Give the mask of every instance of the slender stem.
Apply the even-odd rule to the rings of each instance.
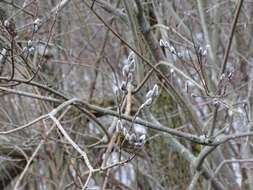
[[[227,63],[229,54],[231,47],[234,34],[234,33],[241,9],[243,2],[243,0],[240,0],[237,7],[236,12],[234,16],[233,22],[232,25],[230,32],[228,44],[227,43],[226,49],[222,66],[220,74],[221,77],[225,72]],[[215,108],[214,113],[213,121],[209,131],[208,132],[208,136],[212,136],[213,135],[216,123],[218,110],[219,108],[219,104],[216,104]],[[222,91],[222,90],[220,87],[218,90],[218,95],[221,95]],[[218,86],[219,88],[219,83]]]

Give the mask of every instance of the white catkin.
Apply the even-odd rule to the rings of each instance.
[[[157,84],[155,84],[153,88],[153,96],[157,97],[159,94],[159,89]]]
[[[132,62],[130,61],[134,59],[134,53],[135,52],[131,51],[128,57],[128,63]]]
[[[39,29],[40,24],[41,26],[41,20],[38,18],[34,20],[33,25],[33,32],[36,33]]]
[[[5,63],[7,52],[7,50],[6,49],[2,49],[2,50],[0,54],[0,63],[1,65]]]
[[[28,47],[32,47],[33,43],[32,40],[28,40],[27,45]]]
[[[9,20],[5,20],[4,23],[4,25],[7,29],[10,25],[10,24]]]
[[[130,66],[128,64],[126,65],[122,68],[122,73],[124,77],[127,77],[130,71]]]
[[[122,127],[123,128],[122,124],[120,120],[118,120],[116,126],[116,131],[118,132],[122,131]]]
[[[152,90],[148,91],[148,93],[146,95],[146,97],[147,99],[152,97],[153,95],[153,90]]]
[[[148,98],[143,105],[148,106],[150,106],[151,105],[153,100],[151,99],[153,98]]]
[[[169,43],[167,41],[163,41],[161,38],[159,42],[160,47],[170,47]]]

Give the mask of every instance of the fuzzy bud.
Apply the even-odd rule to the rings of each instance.
[[[127,77],[130,71],[130,66],[128,64],[126,65],[122,68],[122,73],[124,77]]]
[[[153,94],[153,90],[149,90],[147,94],[146,95],[147,100],[148,98],[152,98]]]
[[[139,141],[142,143],[144,143],[146,139],[146,135],[144,134],[139,137]]]
[[[164,42],[161,38],[159,42],[160,47],[166,47],[164,48],[170,47],[168,42],[166,41]]]
[[[10,24],[9,20],[5,20],[4,23],[4,25],[7,29],[10,25]]]
[[[35,48],[34,47],[30,47],[28,50],[29,53],[32,54],[35,52]]]
[[[41,21],[38,17],[33,23],[33,31],[34,33],[38,31],[39,29],[40,23],[41,25]]]
[[[32,47],[33,43],[32,44],[32,40],[28,40],[27,45],[29,48]]]
[[[133,80],[133,75],[134,74],[130,73],[128,75],[128,81],[131,83]]]
[[[118,132],[122,131],[123,128],[122,123],[119,119],[117,122],[116,129],[117,133]]]
[[[152,103],[153,102],[152,98],[148,98],[143,105],[144,106],[150,106]]]

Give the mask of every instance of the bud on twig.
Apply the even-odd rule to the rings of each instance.
[[[39,29],[40,23],[41,25],[41,21],[38,17],[33,23],[33,32],[36,33]]]

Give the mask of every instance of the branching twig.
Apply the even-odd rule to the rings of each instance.
[[[220,74],[220,78],[225,72],[227,63],[229,54],[231,47],[234,34],[234,33],[239,16],[239,14],[241,10],[243,2],[243,0],[240,0],[238,3],[238,4],[235,15],[234,16],[233,21],[230,32],[229,39],[229,40],[226,47],[225,53],[221,70]],[[213,135],[216,123],[217,116],[219,107],[219,105],[218,103],[215,107],[214,113],[213,120],[212,124],[208,132],[208,136],[212,136]],[[222,88],[218,89],[218,95],[221,95],[222,89],[220,89]]]

